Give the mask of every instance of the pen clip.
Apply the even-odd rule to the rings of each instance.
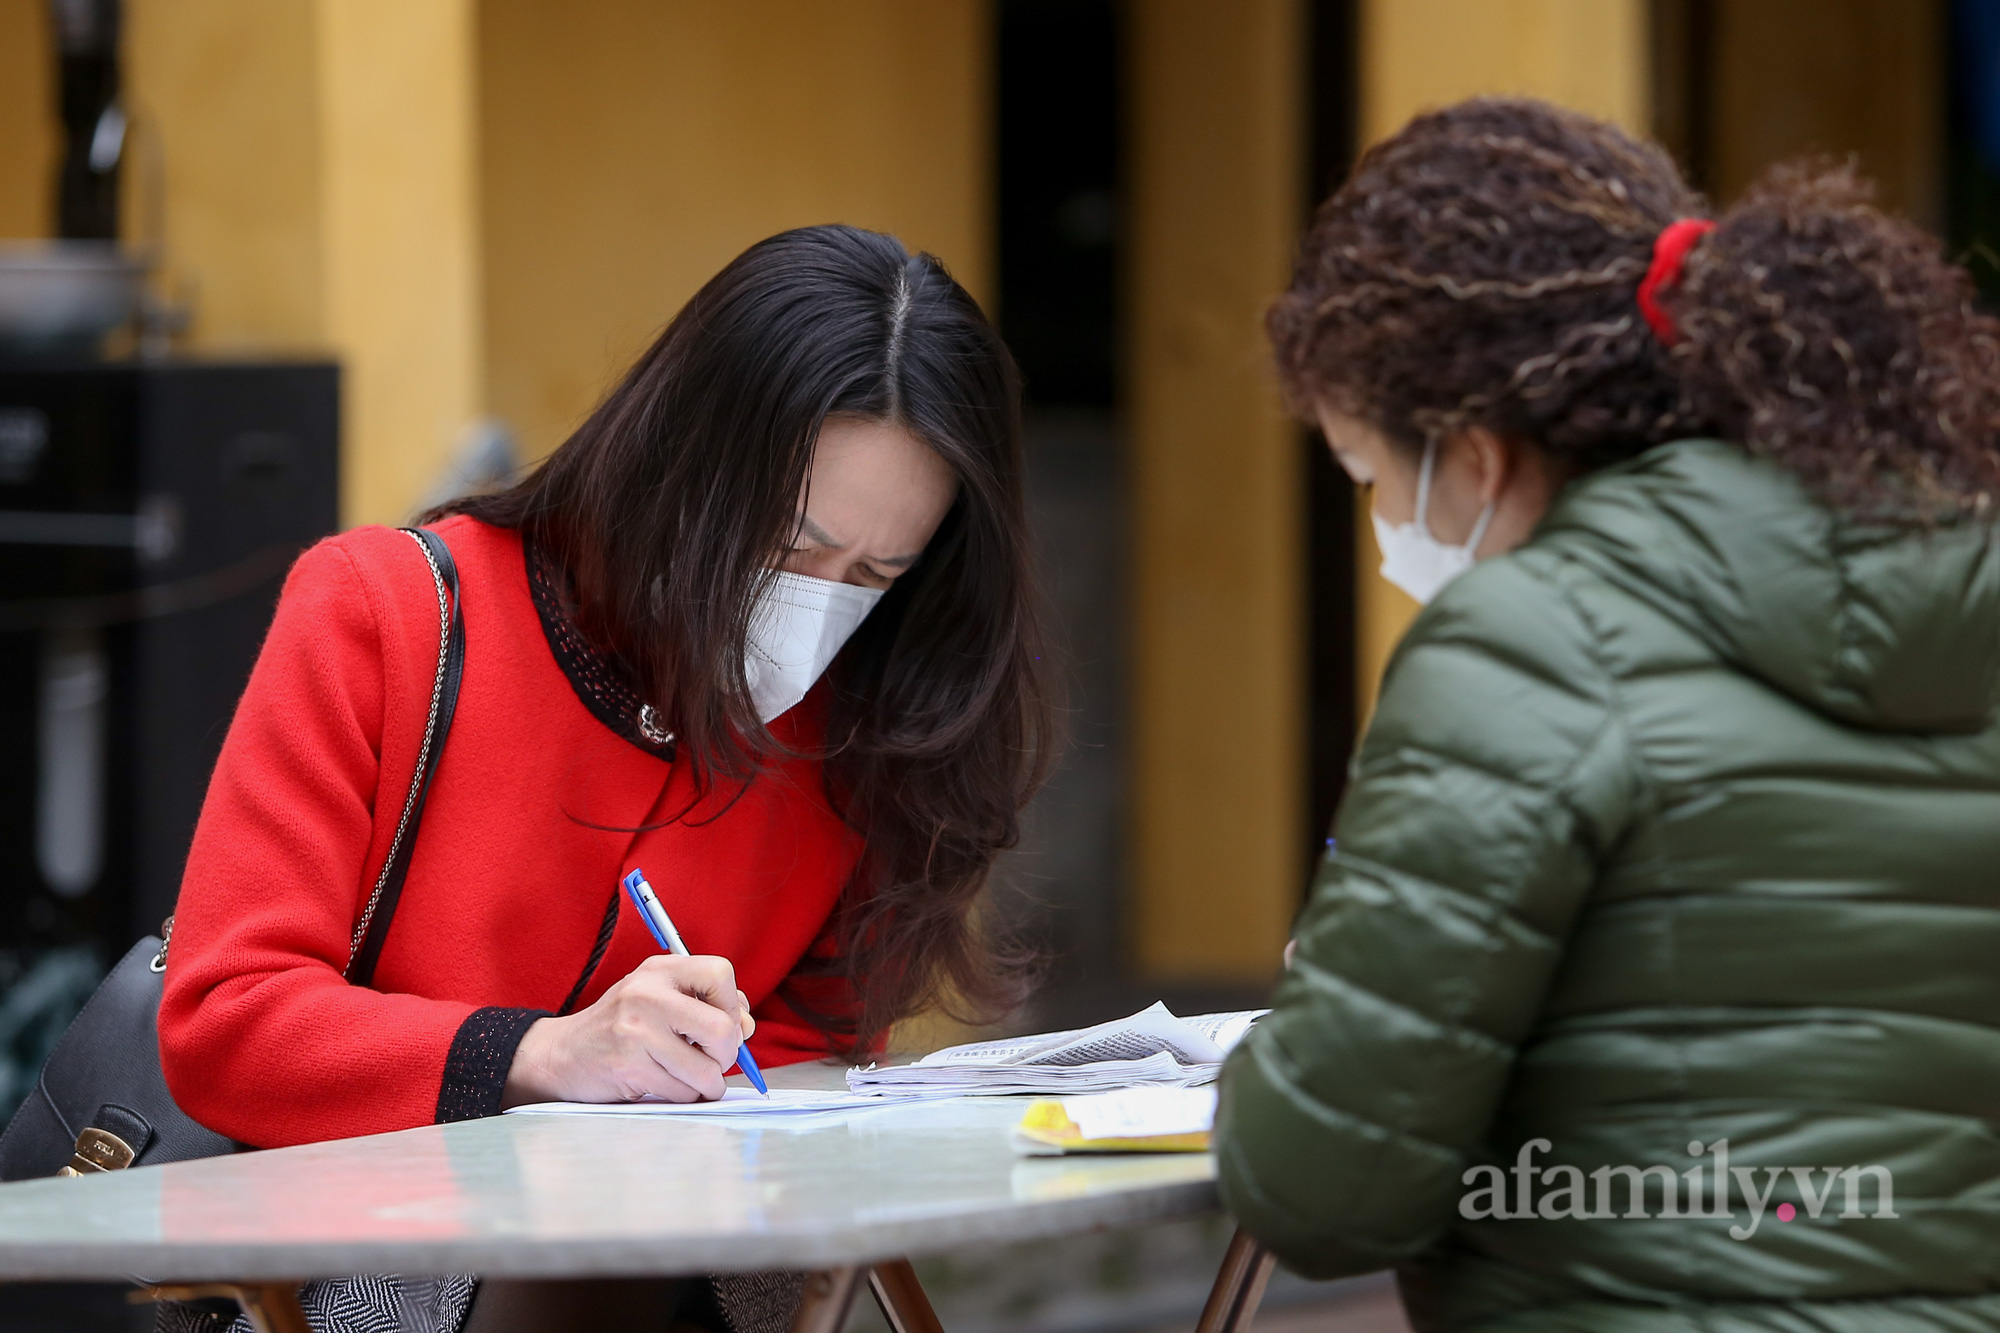
[[[635,869],[622,879],[621,883],[632,902],[638,916],[658,945],[663,950],[672,952],[672,947],[655,921],[653,913],[649,910],[642,887],[649,888],[641,870]]]

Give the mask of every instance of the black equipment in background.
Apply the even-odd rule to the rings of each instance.
[[[49,9],[59,58],[57,107],[64,133],[64,148],[56,181],[57,235],[64,238],[116,241],[119,236],[119,169],[124,157],[127,118],[120,102],[119,40],[122,25],[121,0],[52,0]]]
[[[300,550],[337,527],[337,369],[326,365],[77,362],[0,362],[0,1115],[12,1114],[55,1038],[111,962],[170,913],[210,770],[268,624],[283,575]]]

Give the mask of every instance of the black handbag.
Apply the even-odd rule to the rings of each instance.
[[[160,935],[137,942],[106,977],[54,1047],[30,1095],[0,1135],[0,1181],[104,1171],[225,1154],[237,1150],[235,1142],[198,1124],[175,1104],[161,1070],[156,1024],[174,918],[168,917]],[[390,850],[353,935],[346,977],[351,984],[367,986],[372,977],[406,874],[429,787],[452,722],[464,662],[464,633],[456,568],[446,543],[429,529],[406,529],[423,551],[436,583],[440,623],[440,651],[424,739]]]

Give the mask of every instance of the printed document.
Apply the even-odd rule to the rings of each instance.
[[[1088,1093],[1143,1086],[1191,1087],[1214,1081],[1224,1058],[1266,1009],[1179,1018],[1158,1002],[1133,1016],[1084,1029],[971,1043],[938,1051],[906,1066],[849,1069],[846,1082],[854,1092],[904,1093],[939,1092],[973,1095]]]

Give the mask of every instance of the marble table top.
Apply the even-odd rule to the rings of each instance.
[[[811,1128],[736,1128],[720,1122],[620,1116],[510,1116],[122,1172],[0,1185],[0,1280],[82,1279],[171,1281],[303,1279],[366,1272],[466,1272],[527,1277],[654,1275],[834,1266],[1200,1215],[1217,1209],[1213,1163],[1208,1154],[1053,1158],[1017,1158],[1006,1137],[1026,1103],[1017,1097],[902,1105]],[[820,1066],[773,1071],[774,1086],[838,1086],[841,1071]]]

